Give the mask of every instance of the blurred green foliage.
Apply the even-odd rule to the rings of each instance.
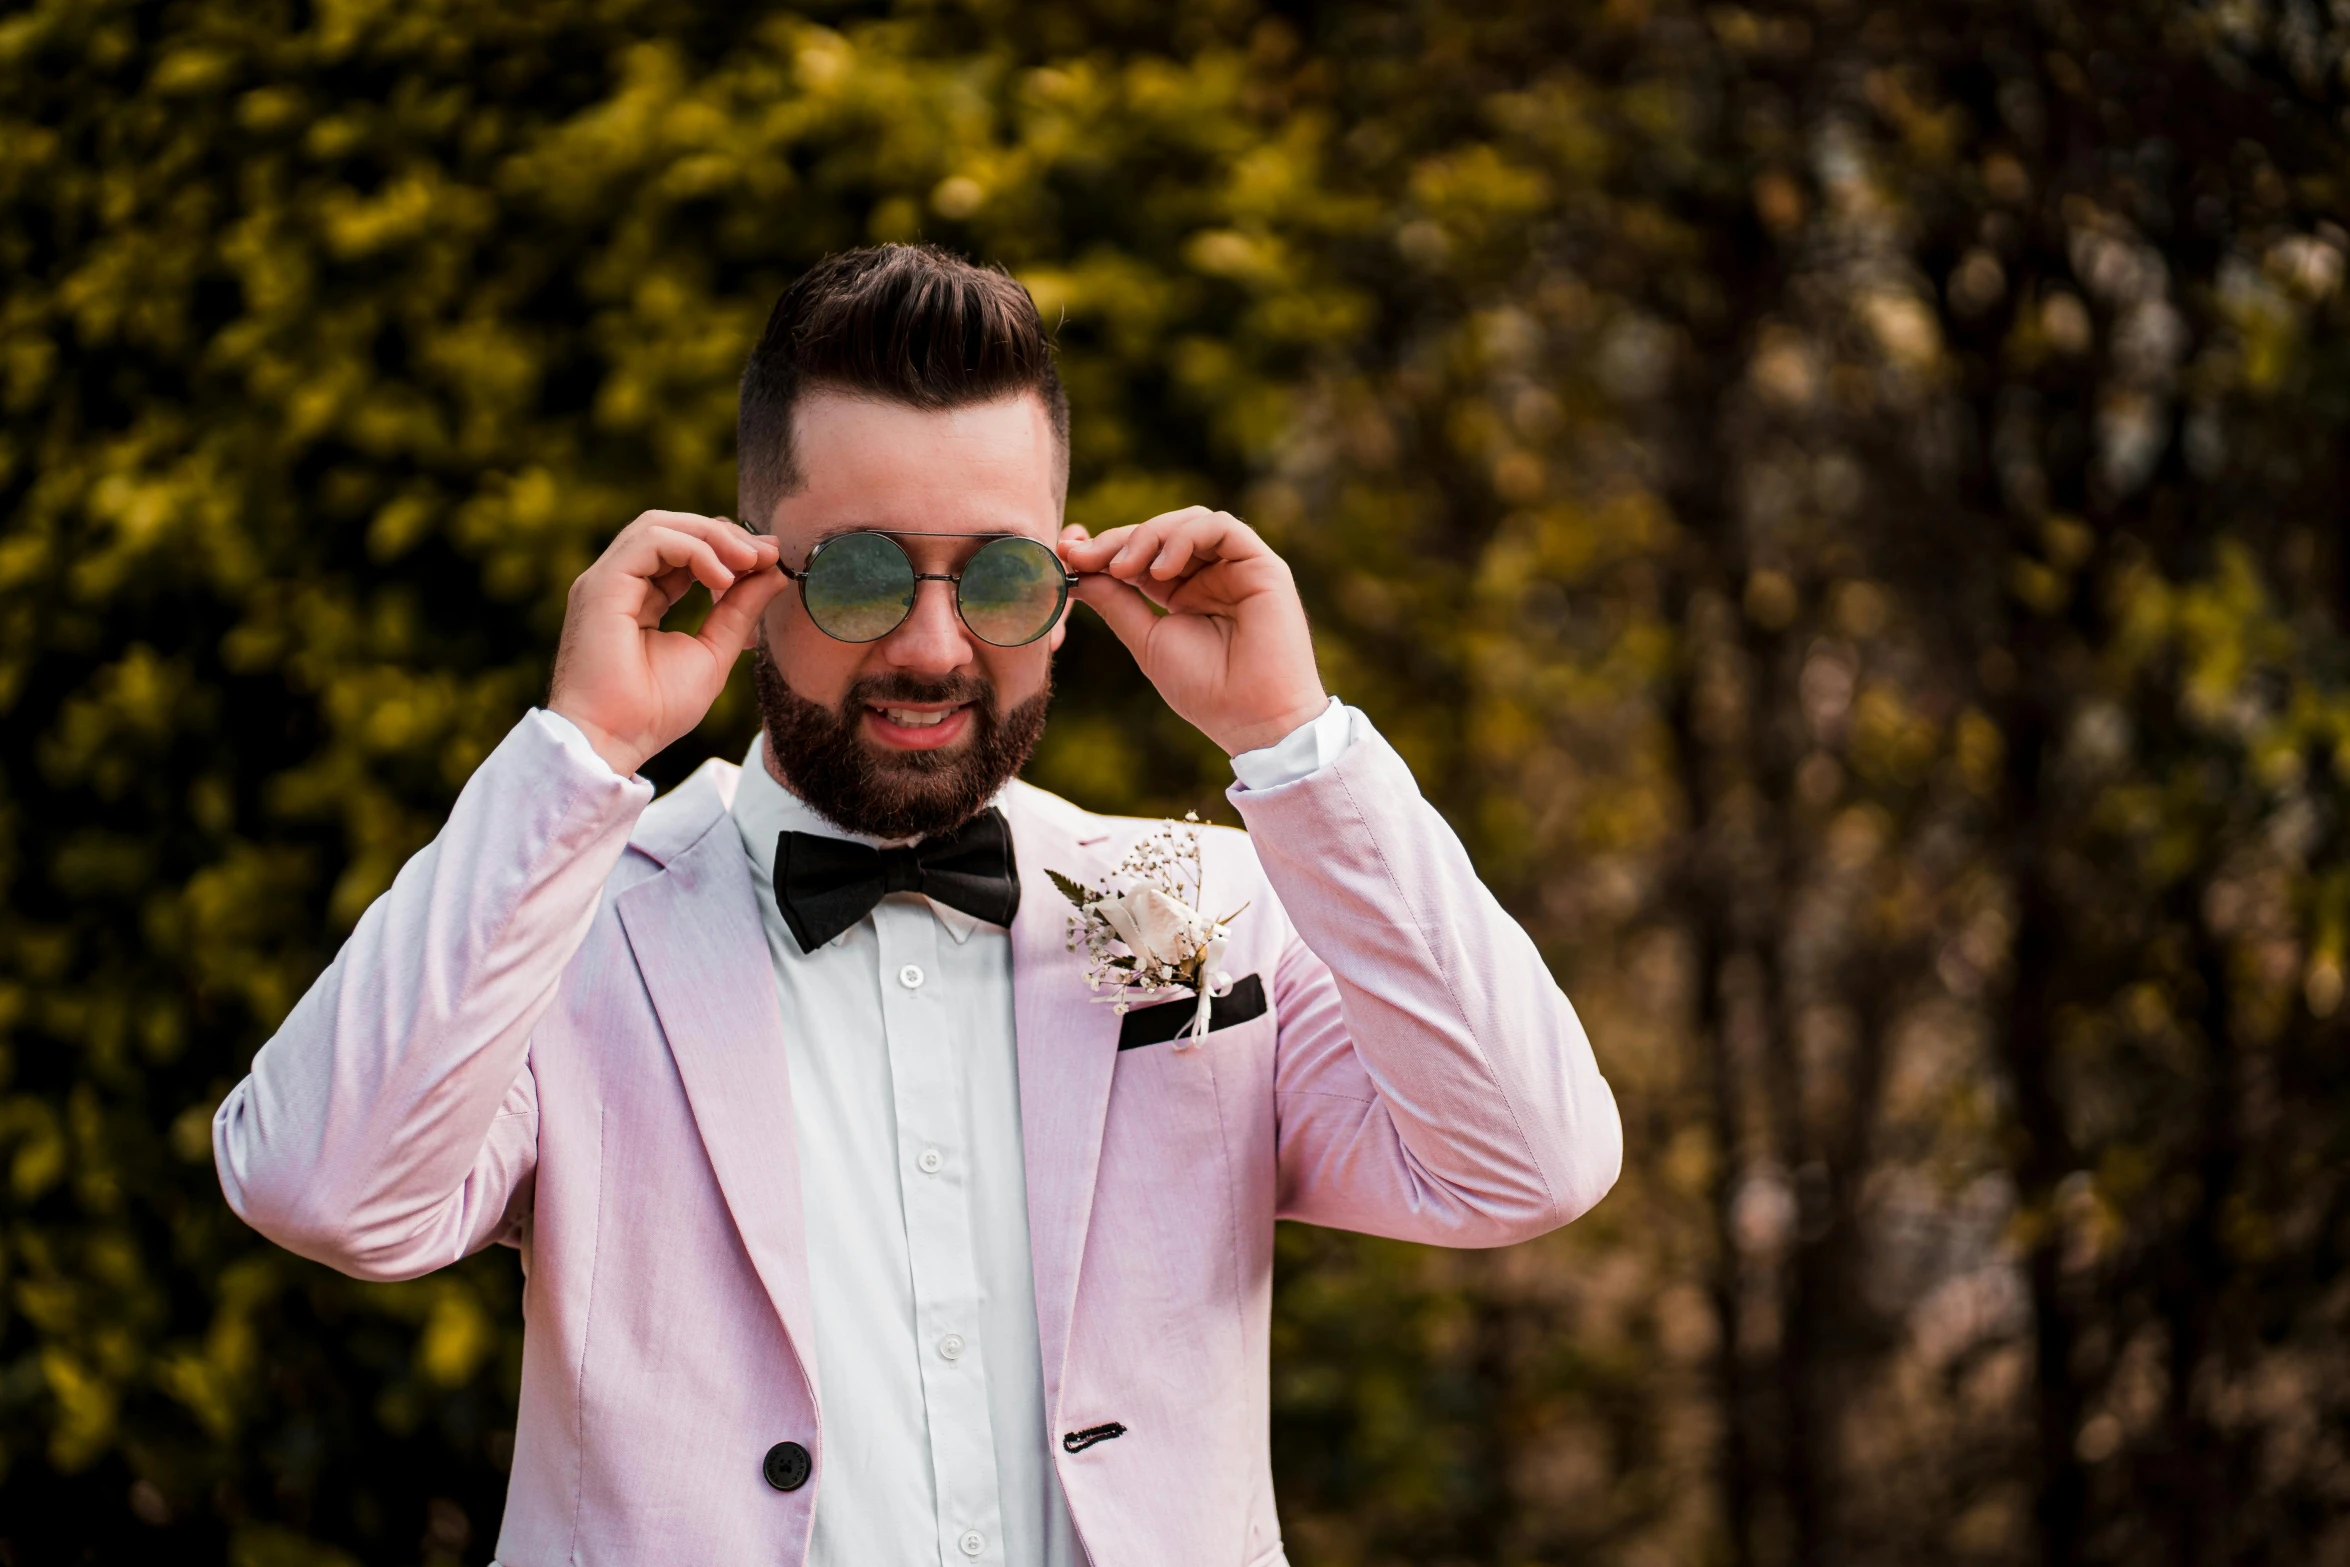
[[[515,1265],[500,1252],[405,1287],[356,1285],[270,1249],[225,1212],[209,1169],[211,1107],[542,682],[569,578],[637,510],[732,506],[732,383],[754,328],[794,270],[842,245],[922,235],[1011,267],[1056,321],[1076,417],[1071,516],[1099,528],[1203,498],[1250,516],[1298,566],[1330,681],[1393,737],[1571,984],[1627,1112],[1626,1181],[1590,1220],[1506,1253],[1451,1255],[1303,1230],[1284,1233],[1275,1340],[1275,1459],[1298,1563],[2316,1560],[2348,1549],[2344,963],[2350,940],[2350,551],[2344,547],[2350,24],[2310,4],[1674,3],[818,3],[793,12],[651,0],[70,1],[0,10],[0,1561],[482,1562],[495,1535],[518,1355]],[[1219,811],[1220,756],[1156,707],[1100,628],[1079,622],[1036,780],[1102,809]],[[753,720],[739,685],[657,773],[740,752]]]

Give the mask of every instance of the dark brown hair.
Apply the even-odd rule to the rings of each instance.
[[[892,244],[831,255],[794,281],[777,302],[741,378],[738,416],[738,506],[747,525],[764,532],[777,502],[800,484],[792,447],[793,412],[800,397],[812,390],[831,390],[931,410],[951,409],[1030,391],[1043,400],[1060,453],[1059,487],[1066,491],[1069,407],[1036,306],[1027,290],[999,268],[980,266],[931,245]]]

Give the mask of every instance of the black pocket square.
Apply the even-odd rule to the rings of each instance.
[[[1118,1047],[1120,1051],[1170,1042],[1188,1031],[1196,1015],[1196,999],[1186,998],[1127,1011],[1123,1016]],[[1256,1019],[1268,1009],[1261,977],[1253,973],[1235,982],[1226,995],[1212,999],[1209,1026],[1211,1032]]]

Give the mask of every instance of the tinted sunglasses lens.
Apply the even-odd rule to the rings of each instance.
[[[958,608],[967,627],[979,638],[997,646],[1020,646],[1049,631],[1067,596],[1063,566],[1053,550],[1035,539],[1001,537],[983,546],[965,565],[958,590]]]
[[[906,618],[914,602],[916,579],[910,560],[900,546],[882,534],[862,533],[839,536],[823,544],[813,557],[800,587],[807,612],[818,628],[838,640],[856,643],[873,641],[887,635]]]

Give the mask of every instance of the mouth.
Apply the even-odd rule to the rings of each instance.
[[[951,745],[970,728],[970,704],[887,704],[867,705],[864,725],[885,748],[900,750],[929,750]]]

